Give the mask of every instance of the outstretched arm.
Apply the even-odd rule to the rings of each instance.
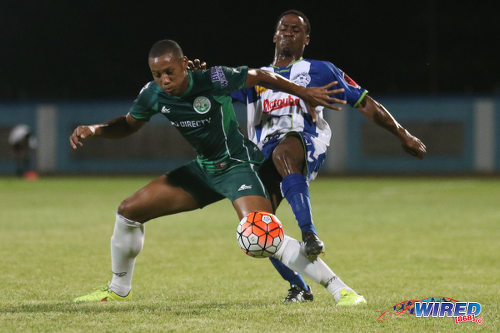
[[[91,136],[99,136],[107,138],[120,138],[125,137],[137,131],[144,125],[145,121],[135,119],[129,114],[117,117],[101,124],[87,125],[80,125],[75,129],[69,139],[71,147],[76,150],[78,146],[83,146],[82,141]]]
[[[341,110],[340,106],[333,105],[334,103],[339,104],[346,104],[346,101],[331,97],[330,96],[344,91],[344,88],[329,90],[338,83],[337,80],[321,87],[311,87],[307,88],[296,84],[275,73],[259,69],[249,69],[248,72],[245,87],[249,87],[257,85],[270,89],[282,91],[299,97],[304,100],[309,112],[315,121],[315,115],[314,108],[319,105],[332,109]]]
[[[398,137],[404,150],[408,153],[421,159],[423,159],[426,153],[426,146],[416,137],[411,134],[395,120],[385,107],[367,95],[366,95],[359,105],[357,106],[357,110],[361,112],[365,116],[373,121],[378,125],[386,129]]]

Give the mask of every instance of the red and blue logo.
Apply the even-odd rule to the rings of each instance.
[[[407,300],[394,305],[391,310],[381,311],[382,313],[376,320],[381,321],[387,320],[402,315],[407,315],[414,316],[417,318],[440,318],[447,317],[454,318],[454,324],[460,324],[466,322],[475,322],[481,326],[483,323],[483,318],[479,316],[483,308],[479,302],[460,302],[454,299],[447,297],[431,297],[420,300]]]
[[[360,88],[360,86],[352,79],[345,73],[343,73],[343,77],[346,83],[356,88]]]

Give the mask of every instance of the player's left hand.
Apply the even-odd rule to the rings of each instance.
[[[320,105],[330,109],[341,111],[342,110],[341,106],[334,105],[336,104],[346,104],[346,101],[344,100],[332,97],[330,96],[344,92],[344,88],[328,90],[339,83],[335,81],[320,87],[308,87],[306,97],[304,100],[306,107],[314,122],[316,122],[318,116],[315,109],[316,106]]]
[[[421,140],[414,136],[409,133],[402,139],[403,140],[401,144],[404,150],[411,155],[416,157],[420,159],[423,159],[427,151],[426,150],[426,146]]]
[[[192,60],[188,60],[188,70],[196,71],[197,70],[206,70],[207,66],[206,62],[202,62],[198,59],[194,59],[192,62]]]

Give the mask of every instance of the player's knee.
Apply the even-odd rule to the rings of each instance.
[[[304,165],[304,157],[303,153],[299,153],[292,147],[288,146],[278,147],[273,151],[272,158],[273,162],[281,176],[284,177],[289,174],[294,173],[301,173]]]
[[[138,212],[137,205],[135,201],[130,198],[127,198],[121,202],[118,208],[118,214],[119,214],[127,219],[134,221],[144,223],[142,222],[146,222],[140,215]]]

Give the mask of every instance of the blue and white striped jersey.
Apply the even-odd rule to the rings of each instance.
[[[283,92],[271,90],[258,86],[240,90],[232,93],[233,98],[247,104],[247,116],[248,138],[262,147],[262,143],[266,137],[280,135],[293,131],[310,133],[328,146],[332,132],[322,115],[323,107],[317,107],[318,121],[313,123],[303,101],[297,97]],[[301,59],[285,67],[280,68],[272,66],[261,68],[276,73],[300,85],[309,87],[325,85],[333,81],[339,81],[338,85],[332,88],[344,88],[345,92],[334,97],[346,100],[351,106],[356,107],[368,91],[359,86],[342,71],[330,62],[301,58]]]

